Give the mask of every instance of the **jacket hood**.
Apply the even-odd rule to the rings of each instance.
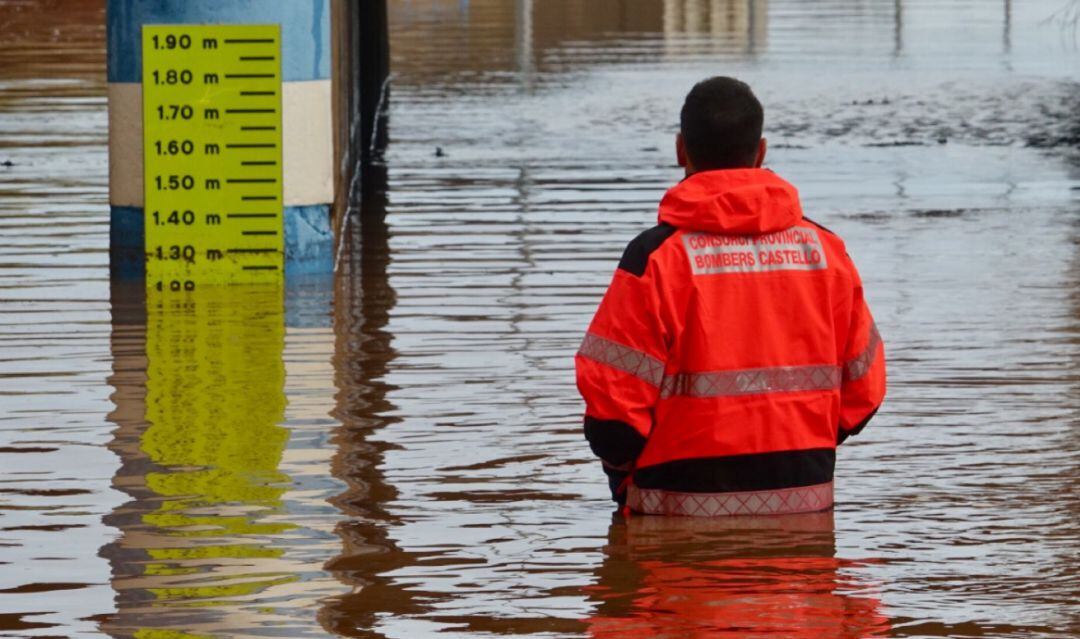
[[[768,169],[731,169],[695,173],[667,191],[660,204],[659,220],[681,229],[727,234],[762,234],[786,229],[800,221],[803,217],[797,189]]]

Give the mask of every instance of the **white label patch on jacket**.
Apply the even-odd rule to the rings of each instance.
[[[818,270],[827,268],[827,262],[823,246],[816,230],[808,227],[793,227],[782,231],[760,235],[725,235],[700,232],[683,234],[682,239],[688,255],[691,269],[695,275],[704,275],[734,273],[752,273],[788,270]]]

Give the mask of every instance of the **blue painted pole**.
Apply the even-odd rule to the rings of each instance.
[[[284,220],[286,276],[332,271],[334,243],[330,216],[334,193],[334,168],[331,66],[330,0],[107,0],[110,203],[110,273],[116,279],[141,279],[145,272],[142,112],[142,26],[148,24],[280,24],[282,33]]]

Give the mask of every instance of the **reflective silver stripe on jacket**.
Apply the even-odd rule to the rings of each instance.
[[[795,366],[678,374],[664,379],[661,394],[665,398],[677,395],[700,398],[735,396],[753,394],[818,390],[830,390],[839,388],[841,380],[841,367],[830,365]]]
[[[630,374],[654,386],[659,387],[664,379],[665,366],[663,362],[641,351],[607,339],[591,333],[587,333],[578,352],[582,356]]]
[[[825,483],[801,487],[771,490],[715,493],[694,493],[638,488],[632,484],[628,486],[627,503],[631,509],[640,513],[661,515],[713,517],[740,515],[770,515],[814,512],[830,508],[834,502],[833,481]]]
[[[680,396],[697,398],[726,397],[757,394],[839,389],[843,382],[855,381],[866,375],[873,363],[881,340],[876,325],[872,325],[868,344],[864,351],[841,367],[836,365],[787,366],[689,373],[665,376],[665,366],[662,361],[634,348],[615,342],[591,333],[587,333],[579,350],[580,355],[635,376],[649,384],[661,388],[661,398]]]
[[[876,324],[872,324],[867,346],[858,356],[846,363],[844,370],[844,382],[850,382],[858,380],[868,373],[876,357],[878,347],[881,341],[881,337],[877,328]]]

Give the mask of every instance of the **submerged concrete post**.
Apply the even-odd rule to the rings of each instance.
[[[157,24],[278,24],[281,28],[283,196],[286,275],[332,271],[334,243],[330,216],[334,193],[334,166],[331,72],[330,0],[108,0],[107,25],[109,126],[110,224],[110,272],[114,278],[131,279],[145,276],[145,235],[142,102],[142,26]]]

